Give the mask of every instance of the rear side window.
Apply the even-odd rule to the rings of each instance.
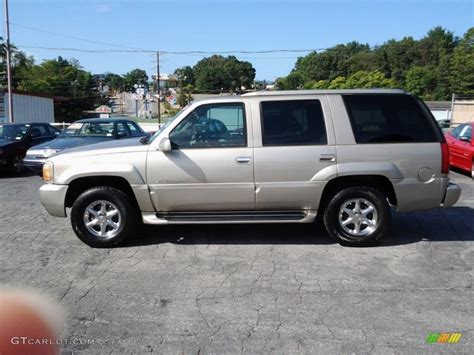
[[[413,96],[400,94],[401,95],[343,95],[344,100],[351,122],[355,139],[357,143],[391,143],[414,142],[440,142],[442,139],[440,132],[433,119],[420,102],[417,101]]]
[[[322,111],[321,104],[318,100],[292,100],[290,101],[269,101],[261,103],[262,130],[263,146],[302,145],[323,145],[327,144],[327,139],[323,113]]]

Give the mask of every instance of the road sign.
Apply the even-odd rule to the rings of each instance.
[[[112,109],[109,106],[105,105],[101,105],[95,109],[95,113],[101,113],[108,114],[112,113]]]

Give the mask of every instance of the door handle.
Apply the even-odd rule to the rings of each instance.
[[[322,161],[335,162],[336,158],[334,154],[320,154],[319,159],[319,161]]]
[[[247,157],[246,156],[242,157],[237,157],[236,160],[237,164],[250,164],[251,160],[251,157]]]

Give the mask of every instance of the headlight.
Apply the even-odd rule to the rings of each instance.
[[[54,177],[53,164],[54,163],[47,161],[49,162],[45,162],[43,166],[43,172],[42,176],[44,181],[49,182],[53,182]]]
[[[60,150],[56,149],[44,149],[43,152],[43,156],[46,158],[48,158],[55,154]]]

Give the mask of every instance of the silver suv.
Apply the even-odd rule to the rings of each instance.
[[[248,94],[201,101],[189,105],[150,138],[122,140],[73,149],[50,158],[44,166],[43,176],[47,183],[40,188],[41,202],[50,214],[64,218],[69,207],[73,230],[82,241],[93,247],[109,247],[117,245],[134,235],[141,221],[146,224],[261,223],[311,223],[320,217],[330,235],[343,245],[358,246],[372,244],[388,232],[391,218],[391,207],[403,212],[453,205],[460,197],[460,187],[449,182],[448,149],[443,136],[434,119],[422,101],[401,90],[366,90],[253,92]]]

